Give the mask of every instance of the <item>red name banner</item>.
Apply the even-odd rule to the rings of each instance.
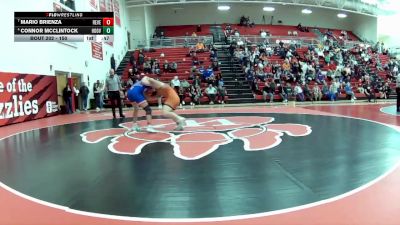
[[[119,26],[121,26],[120,15],[120,11],[119,4],[118,0],[114,0],[114,9],[115,23]]]
[[[103,60],[103,47],[101,41],[100,43],[96,42],[91,42],[92,52],[92,57],[100,60]]]
[[[28,74],[8,73],[0,72],[0,126],[23,122],[46,117],[53,116],[58,114],[57,95],[57,82],[55,76],[49,76]]]

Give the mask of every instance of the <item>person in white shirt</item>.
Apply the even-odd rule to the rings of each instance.
[[[294,89],[294,94],[296,95],[296,99],[302,102],[304,101],[304,95],[303,90],[298,83],[297,83]]]
[[[214,104],[215,98],[216,98],[217,90],[212,84],[208,84],[210,85],[205,89],[205,94],[206,92],[208,99],[209,97],[210,103],[208,104]]]
[[[313,94],[315,101],[321,101],[322,95],[321,89],[319,87],[318,83],[315,83],[313,89]]]
[[[262,29],[260,35],[262,38],[266,38],[267,37],[267,33],[263,30]]]
[[[171,80],[170,85],[171,87],[175,89],[177,93],[179,93],[179,89],[181,85],[179,80],[178,77],[179,76],[173,76],[175,77]]]

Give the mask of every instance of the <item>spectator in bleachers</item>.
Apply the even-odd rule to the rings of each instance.
[[[212,83],[214,79],[214,75],[213,70],[211,66],[209,66],[209,68],[203,70],[202,76],[202,80],[207,82],[208,83]]]
[[[290,29],[288,32],[288,36],[292,36],[292,31]]]
[[[218,100],[219,98],[218,103],[223,104],[225,103],[225,97],[227,94],[226,88],[224,87],[223,82],[222,83],[220,79],[219,84],[217,89],[218,97],[217,96]]]
[[[329,87],[326,81],[324,81],[323,84],[322,90],[321,90],[323,97],[324,97],[328,100],[330,100],[331,96]]]
[[[208,84],[210,85],[205,89],[205,92],[210,101],[209,104],[214,104],[215,99],[216,99],[217,90],[212,84]]]
[[[150,60],[146,60],[143,66],[144,72],[147,74],[152,72],[151,63],[150,65]]]
[[[233,32],[235,37],[239,38],[240,36],[240,35],[239,31],[235,29],[234,32]]]
[[[132,65],[132,66],[136,64],[135,57],[135,53],[133,53],[135,52],[131,53],[129,60],[130,65]]]
[[[316,83],[315,82],[313,89],[313,96],[316,102],[317,101],[321,101],[322,95],[321,89],[320,88],[318,84]]]
[[[178,64],[175,62],[171,62],[168,67],[169,67],[169,72],[176,73],[178,68]]]
[[[196,32],[202,32],[202,28],[201,25],[197,25],[196,30]]]
[[[179,76],[174,76],[172,80],[170,82],[170,86],[175,89],[176,93],[179,93],[179,89],[181,85],[181,83],[178,77]]]
[[[292,96],[293,92],[292,88],[290,83],[286,83],[286,85],[284,86],[282,86],[282,90],[281,95],[282,98],[284,103],[287,103],[289,98]]]
[[[169,72],[169,65],[168,60],[165,60],[163,66],[163,71],[164,73]]]
[[[322,71],[321,70],[317,70],[316,75],[316,82],[319,84],[323,84],[323,81],[325,81],[326,77]]]
[[[299,84],[300,83],[296,83],[295,87],[294,88],[294,95],[296,96],[296,100],[303,102],[304,100],[304,95],[303,90]]]
[[[161,71],[159,63],[157,59],[156,60],[153,65],[152,68],[152,73],[158,75],[162,74],[161,73]]]
[[[143,52],[142,51],[142,50],[139,51],[138,60],[138,65],[141,66],[144,64],[145,60],[145,56]]]
[[[193,32],[191,36],[193,37],[197,37],[197,36],[196,32]]]
[[[200,104],[200,99],[202,94],[201,89],[199,86],[191,85],[189,89],[189,95],[191,99],[190,105],[194,106],[196,104]]]
[[[199,53],[206,51],[206,48],[203,42],[201,41],[199,41],[196,45],[196,52],[201,52]]]
[[[297,37],[298,36],[298,32],[297,31],[293,31],[292,34],[292,35]]]
[[[364,86],[364,93],[368,100],[368,102],[372,102],[371,101],[373,98],[374,102],[376,102],[376,98],[374,89],[370,82],[366,82]]]
[[[213,60],[212,65],[213,71],[219,71],[219,64],[217,60]]]
[[[350,82],[347,82],[345,85],[344,89],[346,94],[346,96],[350,97],[351,102],[354,102],[357,98],[355,97],[355,93],[353,92],[352,87]]]
[[[313,101],[313,98],[312,91],[307,83],[304,86],[303,90],[304,96],[304,100],[306,101],[308,100]]]
[[[267,100],[267,96],[269,96],[269,102],[272,103],[274,99],[275,90],[275,86],[272,87],[268,81],[267,80],[264,84],[264,86],[262,90],[263,94],[263,100],[265,101]]]
[[[385,81],[384,85],[379,88],[379,92],[381,100],[382,99],[388,99],[391,92],[391,90],[388,83],[386,82]]]
[[[266,38],[267,36],[267,34],[265,30],[261,30],[260,33],[261,38]]]
[[[192,65],[200,65],[200,61],[195,51],[192,55]]]
[[[201,83],[202,83],[201,79],[199,75],[196,75],[194,81],[193,82],[193,86],[197,88],[197,87],[201,88]]]

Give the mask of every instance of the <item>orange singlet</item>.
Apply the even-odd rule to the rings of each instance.
[[[164,104],[169,106],[170,107],[174,110],[177,108],[180,102],[179,96],[178,96],[176,92],[172,87],[168,86],[157,89],[157,94],[160,96],[166,97],[165,98]]]

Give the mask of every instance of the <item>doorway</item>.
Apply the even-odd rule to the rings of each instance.
[[[75,111],[75,109],[80,109],[81,104],[81,100],[80,99],[76,93],[75,90],[79,90],[81,85],[82,79],[82,74],[76,73],[71,73],[71,78],[68,78],[68,76],[69,72],[61,71],[55,71],[55,74],[57,82],[57,86],[58,104],[63,111],[65,108],[65,103],[62,96],[63,95],[63,91],[67,84],[67,83],[70,84],[72,89],[73,89],[72,104],[72,110]]]
[[[127,35],[128,45],[128,50],[132,49],[131,48],[131,38],[130,40],[131,36],[130,32],[127,31]]]
[[[66,87],[68,80],[67,81],[68,74],[67,72],[57,71],[55,71],[55,74],[57,83],[57,87],[58,103],[57,101],[58,106],[60,106],[65,107],[65,103],[62,96],[63,94],[63,89]]]

